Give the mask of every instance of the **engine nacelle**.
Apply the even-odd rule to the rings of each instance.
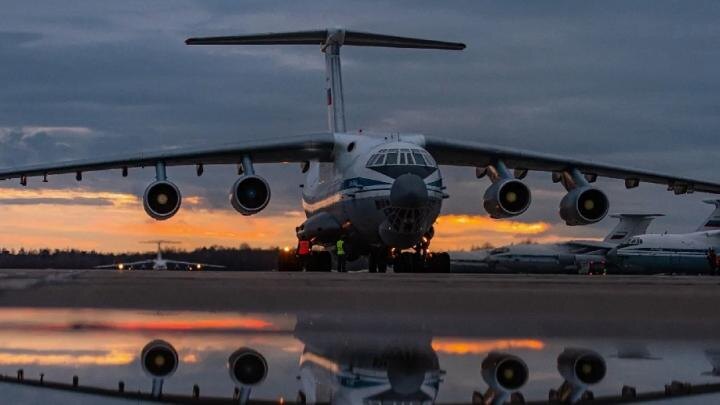
[[[576,188],[567,193],[560,203],[560,216],[569,226],[593,224],[603,219],[608,214],[609,202],[607,197],[601,190],[587,186]]]
[[[493,183],[486,191],[484,195],[484,208],[489,213],[492,218],[504,218],[516,216],[521,214],[527,210],[531,201],[531,193],[528,187],[522,182],[516,179],[510,178],[503,178]]]
[[[233,185],[230,192],[230,202],[235,209],[242,214],[247,216],[255,214],[263,210],[269,203],[271,194],[269,185],[266,180],[259,176],[255,175],[247,175],[239,178]]]
[[[230,376],[237,386],[254,386],[261,383],[267,375],[268,367],[266,359],[258,352],[249,348],[243,347],[232,353],[228,360],[228,368]]]
[[[492,352],[482,361],[482,374],[483,378],[490,388],[503,392],[514,392],[521,388],[527,381],[529,374],[527,366],[523,360],[516,356],[504,353]]]
[[[152,182],[145,190],[143,198],[143,205],[146,212],[149,216],[157,220],[165,220],[175,215],[179,209],[181,204],[181,193],[176,185],[166,180]]]
[[[147,344],[141,351],[141,364],[145,373],[155,378],[163,378],[171,376],[176,370],[179,363],[179,357],[174,347],[168,342],[161,340],[154,340]]]
[[[588,391],[588,386],[599,383],[605,377],[607,369],[606,364],[602,356],[592,350],[575,348],[567,348],[557,357],[557,367],[559,372],[565,381],[561,386],[552,396],[560,403],[575,403],[584,398],[592,398],[592,393]]]

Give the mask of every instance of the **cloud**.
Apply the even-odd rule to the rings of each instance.
[[[604,2],[600,4],[547,3],[518,6],[508,2],[355,2],[351,3],[250,1],[240,3],[196,1],[162,2],[126,1],[108,5],[86,0],[62,6],[52,1],[27,2],[10,0],[0,16],[3,90],[0,94],[0,166],[12,166],[195,144],[204,145],[325,130],[323,56],[317,47],[234,48],[184,46],[185,37],[342,26],[354,29],[467,42],[468,47],[463,53],[343,47],[344,81],[348,127],[416,132],[493,143],[716,180],[720,172],[717,139],[720,128],[720,102],[719,5],[708,0],[681,7],[674,1]],[[684,230],[704,218],[699,195],[672,198],[659,187],[645,185],[627,192],[616,182],[598,182],[609,193],[613,212],[661,211],[669,215],[653,225],[656,229]],[[227,202],[227,191],[236,177],[233,167],[208,167],[204,176],[198,179],[191,168],[172,168],[169,173],[186,195],[199,198],[192,211],[211,223],[188,222],[166,232],[199,232],[216,224],[203,211],[235,218]],[[556,206],[564,191],[548,181],[548,174],[529,174],[527,183],[535,190],[532,208],[517,220],[553,224],[541,238],[599,236],[614,224],[609,219],[591,227],[568,228],[558,223]],[[475,180],[470,169],[443,169],[452,198],[446,201],[443,214],[483,215],[481,199],[486,183]],[[285,212],[298,210],[301,175],[296,166],[261,166],[258,171],[269,178],[274,197],[265,216],[282,219]],[[115,172],[85,174],[82,186],[88,190],[139,196],[153,177],[152,170],[131,170],[131,176],[123,179]],[[45,232],[49,244],[61,243],[62,224],[50,221]],[[77,186],[71,175],[50,178],[53,187]],[[218,235],[253,236],[218,224]],[[48,196],[57,208],[82,205]],[[86,205],[80,211],[94,217],[108,213]],[[19,210],[23,200],[17,199],[12,207]],[[42,241],[40,233],[28,240]],[[479,230],[471,238],[482,239]]]

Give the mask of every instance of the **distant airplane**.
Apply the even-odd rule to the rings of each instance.
[[[225,266],[200,263],[187,262],[174,260],[164,259],[162,255],[162,244],[177,244],[180,242],[163,240],[152,240],[139,243],[153,244],[157,244],[157,255],[155,259],[132,262],[110,264],[108,265],[95,266],[95,268],[116,268],[120,270],[129,270],[149,268],[153,270],[168,270],[169,266],[178,269],[185,269],[193,271],[198,271],[207,268],[225,268]]]
[[[230,202],[243,216],[257,214],[267,206],[271,195],[267,181],[255,173],[255,163],[297,162],[306,176],[302,191],[303,205],[307,218],[297,229],[297,237],[327,249],[313,252],[323,271],[330,271],[330,255],[338,238],[344,238],[347,261],[368,255],[371,270],[383,271],[392,259],[396,270],[406,272],[426,271],[447,272],[451,266],[447,253],[427,254],[433,234],[433,225],[440,212],[443,199],[449,198],[438,165],[474,167],[478,178],[487,177],[491,183],[485,192],[482,204],[492,218],[514,217],[526,211],[531,203],[531,191],[522,181],[529,171],[550,172],[553,183],[560,183],[567,192],[559,206],[560,217],[569,225],[595,224],[607,215],[609,204],[608,196],[591,184],[600,176],[624,180],[625,188],[635,188],[642,182],[662,184],[677,195],[696,191],[720,194],[720,184],[666,174],[463,140],[409,133],[350,133],[346,128],[340,57],[340,47],[345,46],[462,50],[466,46],[460,43],[391,36],[338,29],[309,31],[187,39],[188,45],[313,45],[325,54],[328,131],[294,137],[287,136],[220,145],[207,145],[197,148],[180,148],[74,161],[41,164],[0,170],[0,179],[18,178],[24,186],[29,176],[41,176],[45,182],[48,175],[72,173],[79,182],[86,171],[116,169],[126,176],[130,167],[155,167],[155,180],[147,188],[143,197],[144,209],[153,219],[166,220],[180,209],[181,195],[177,186],[168,180],[166,169],[171,166],[194,165],[198,175],[202,175],[206,164],[229,164],[238,166],[241,175],[231,187]]]
[[[715,209],[710,215],[698,228],[695,232],[676,234],[663,233],[659,234],[643,234],[633,237],[619,245],[607,254],[608,262],[613,266],[617,267],[619,272],[646,273],[675,273],[706,274],[714,272],[710,256],[711,250],[720,255],[720,199],[703,200],[708,204],[714,205]]]
[[[478,271],[496,273],[591,273],[604,272],[606,263],[605,256],[610,250],[625,242],[634,236],[644,233],[651,222],[663,214],[616,214],[610,216],[619,219],[618,223],[602,241],[586,240],[573,240],[560,243],[538,244],[527,243],[469,252],[455,252],[451,254],[451,261],[454,272],[473,272]]]

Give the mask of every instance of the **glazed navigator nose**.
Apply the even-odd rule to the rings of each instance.
[[[414,174],[406,173],[396,178],[391,188],[390,197],[390,202],[393,207],[406,208],[419,208],[427,204],[428,197],[428,193],[426,185],[422,178]]]

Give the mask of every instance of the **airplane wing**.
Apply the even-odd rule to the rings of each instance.
[[[117,168],[125,170],[130,167],[151,167],[161,162],[168,166],[210,164],[233,164],[242,162],[243,156],[250,156],[254,163],[299,162],[314,159],[325,161],[331,161],[334,144],[334,136],[330,133],[318,133],[291,137],[264,139],[207,147],[172,148],[148,153],[137,153],[47,164],[32,165],[23,167],[0,169],[0,180],[35,176],[103,170]]]
[[[142,261],[131,262],[119,263],[112,264],[106,265],[96,266],[92,267],[96,269],[111,268],[117,268],[121,265],[125,268],[130,268],[134,266],[140,265],[151,264],[155,261],[152,260],[146,260]]]
[[[677,194],[695,191],[720,194],[720,183],[709,182],[637,169],[611,165],[553,155],[468,141],[455,140],[425,136],[425,147],[433,156],[438,164],[447,165],[485,167],[494,164],[500,159],[507,167],[519,170],[527,170],[546,171],[556,173],[577,169],[587,176],[598,176],[625,180],[627,188],[636,187],[639,182],[645,182],[665,185]]]
[[[171,260],[166,260],[166,263],[169,264],[187,266],[193,268],[197,268],[197,266],[200,266],[200,268],[226,268],[226,266],[209,264],[204,263],[190,262]]]

